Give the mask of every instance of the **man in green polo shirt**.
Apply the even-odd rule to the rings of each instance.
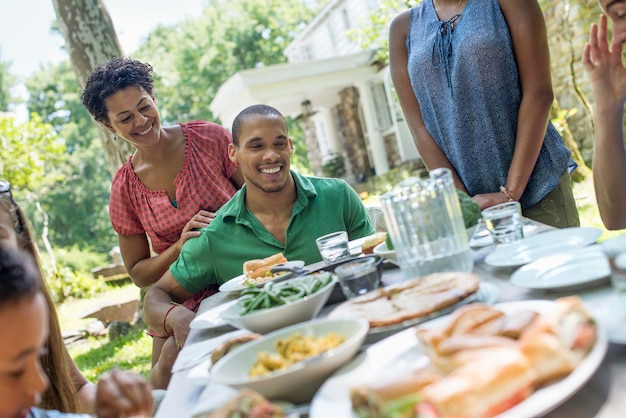
[[[346,230],[351,240],[375,233],[360,198],[344,180],[302,176],[290,170],[290,157],[293,152],[292,139],[288,137],[285,119],[276,109],[265,105],[255,105],[245,109],[235,118],[232,129],[233,141],[229,148],[229,158],[239,164],[245,179],[245,185],[231,200],[218,211],[214,220],[202,230],[200,236],[189,240],[185,243],[177,260],[171,265],[169,270],[146,294],[144,305],[144,318],[150,327],[167,335],[174,334],[178,345],[183,345],[195,313],[182,306],[172,310],[172,302],[182,302],[198,291],[210,286],[223,283],[241,274],[244,261],[266,257],[281,251],[288,260],[302,260],[309,264],[322,260],[314,241],[317,237],[339,230]]]

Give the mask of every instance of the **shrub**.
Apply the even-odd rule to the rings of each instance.
[[[346,172],[346,170],[343,157],[339,154],[332,154],[322,166],[322,172],[325,177],[334,178],[340,178],[344,176]]]
[[[47,270],[46,279],[47,285],[51,295],[55,303],[60,303],[69,298],[89,298],[108,289],[105,283],[94,278],[89,273],[85,272],[75,271],[68,267],[59,266],[56,273]]]
[[[81,249],[75,246],[72,247],[62,248],[54,250],[56,261],[60,265],[69,267],[72,271],[89,272],[95,267],[111,264],[110,255],[85,249]]]

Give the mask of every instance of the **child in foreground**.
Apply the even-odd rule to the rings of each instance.
[[[41,366],[40,358],[44,353],[44,348],[48,333],[48,306],[40,285],[39,273],[31,257],[24,252],[0,247],[0,325],[0,405],[0,418],[59,418],[64,417],[87,418],[91,415],[70,414],[53,411],[47,411],[36,408],[41,399],[41,395],[50,383]],[[103,418],[126,417],[152,417],[153,404],[149,385],[140,377],[131,373],[114,370],[101,377],[97,387],[94,410],[97,416]]]

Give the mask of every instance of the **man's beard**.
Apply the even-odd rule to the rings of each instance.
[[[281,184],[270,186],[272,187],[265,187],[258,183],[253,180],[246,178],[245,181],[253,185],[262,191],[266,193],[276,193],[282,191],[285,187],[287,183],[287,179]]]

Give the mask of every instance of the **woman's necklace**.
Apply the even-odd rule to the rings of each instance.
[[[443,13],[444,10],[437,0],[433,0],[434,2],[435,8],[438,14],[442,16],[446,15],[448,16],[440,20],[445,21],[447,21],[446,22],[453,18],[459,14],[460,7],[463,1],[464,0],[458,0],[458,2],[455,8],[453,13],[449,15]],[[456,19],[455,22],[453,23],[456,23]]]

